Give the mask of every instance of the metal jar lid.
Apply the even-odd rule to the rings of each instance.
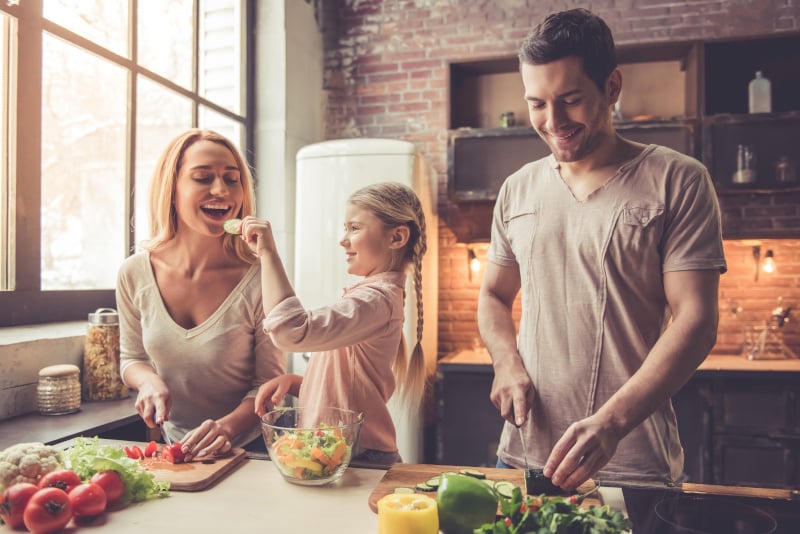
[[[58,378],[72,376],[79,376],[79,367],[71,364],[58,364],[41,368],[38,374],[41,378]]]
[[[118,324],[118,315],[116,310],[111,308],[99,308],[93,313],[88,314],[88,322],[95,325],[108,324]]]

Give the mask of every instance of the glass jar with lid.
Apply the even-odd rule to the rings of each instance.
[[[117,399],[127,397],[129,393],[126,385],[121,381],[120,369],[119,317],[116,310],[111,308],[101,308],[88,315],[88,327],[85,339],[84,353],[83,386],[83,398],[88,401]]]
[[[38,409],[41,414],[48,415],[59,415],[77,412],[80,408],[81,402],[81,395],[80,370],[76,365],[66,364],[61,364],[44,367],[38,373],[37,395],[38,399]]]

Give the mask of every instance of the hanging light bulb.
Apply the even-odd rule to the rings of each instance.
[[[481,266],[481,262],[476,256],[474,250],[470,248],[468,253],[469,257],[469,264],[470,270],[474,273],[480,272]]]
[[[762,266],[762,270],[766,273],[773,273],[775,270],[774,254],[772,250],[767,250],[764,258]]]

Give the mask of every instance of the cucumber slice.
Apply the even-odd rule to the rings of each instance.
[[[241,234],[240,227],[242,220],[237,218],[227,220],[223,223],[223,227],[226,232],[230,234],[239,235]]]
[[[513,493],[513,489],[516,488],[514,484],[508,481],[499,481],[494,484],[494,488],[497,493],[501,496],[505,498],[511,498]]]
[[[415,489],[408,487],[396,487],[393,492],[393,493],[398,494],[411,494],[415,493]]]
[[[433,488],[437,488],[440,484],[441,480],[441,476],[436,476],[428,479],[424,484]]]
[[[485,473],[481,471],[470,469],[462,469],[461,471],[460,469],[460,474],[470,476],[474,478],[481,479],[485,479],[486,477]]]
[[[434,487],[429,485],[425,483],[417,483],[415,487],[417,491],[427,492],[431,492],[436,491],[438,487]]]

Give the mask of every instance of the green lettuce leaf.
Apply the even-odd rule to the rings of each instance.
[[[138,502],[153,498],[169,496],[169,483],[155,481],[153,474],[147,471],[141,464],[139,460],[129,459],[123,449],[118,447],[99,444],[99,437],[89,438],[77,437],[73,445],[64,451],[63,455],[65,467],[72,470],[83,480],[87,480],[95,473],[106,470],[113,470],[119,473],[125,486],[125,495],[122,499],[127,502]]]

